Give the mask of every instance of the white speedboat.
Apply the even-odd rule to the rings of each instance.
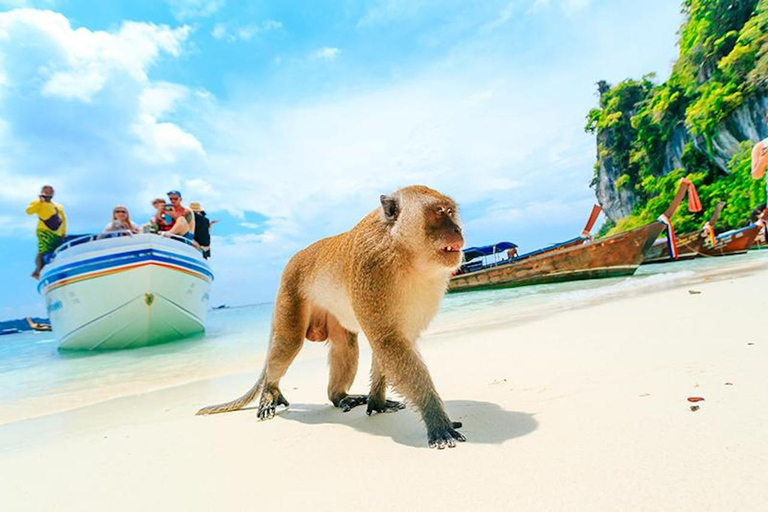
[[[60,349],[75,349],[82,350],[134,348],[173,340],[204,332],[209,300],[209,291],[213,276],[210,267],[195,248],[184,238],[122,232],[117,234],[85,236],[71,240],[57,249],[51,262],[44,267],[38,288],[45,300],[48,313]]]

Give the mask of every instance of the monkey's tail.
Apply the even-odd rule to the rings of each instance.
[[[253,387],[240,397],[232,401],[226,403],[205,407],[199,410],[195,415],[207,415],[238,410],[242,408],[254,400],[261,390],[262,389],[265,377],[265,373],[263,371],[262,373]]]

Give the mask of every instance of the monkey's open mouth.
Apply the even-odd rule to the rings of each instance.
[[[459,252],[461,249],[461,245],[447,245],[443,247],[440,249],[444,252],[452,253],[453,252]]]

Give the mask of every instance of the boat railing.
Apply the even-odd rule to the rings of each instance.
[[[97,240],[127,236],[135,236],[136,234],[129,230],[119,230],[117,231],[112,231],[96,234],[90,234],[81,236],[77,236],[67,241],[56,249],[53,254],[54,258],[60,253],[72,247]],[[163,236],[184,243],[197,249],[194,243],[188,238],[174,234],[161,235],[157,232],[158,236]]]

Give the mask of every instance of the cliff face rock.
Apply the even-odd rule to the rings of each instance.
[[[617,189],[616,184],[616,180],[623,174],[622,170],[616,167],[612,157],[609,155],[602,158],[598,155],[599,165],[599,169],[595,189],[597,199],[603,210],[606,216],[614,222],[621,218],[630,214],[636,201],[635,196],[632,191],[627,188],[623,187]],[[604,148],[609,136],[604,133],[598,133],[597,137],[598,141],[598,147],[603,146]]]
[[[756,95],[749,98],[723,122],[718,125],[714,135],[711,140],[711,154],[706,141],[703,137],[697,137],[694,141],[695,147],[703,153],[708,154],[723,172],[728,172],[728,163],[738,149],[741,142],[747,140],[756,142],[768,136],[768,124],[764,118],[768,110],[768,96],[762,95]]]
[[[683,152],[687,144],[691,141],[691,137],[688,131],[681,121],[674,129],[666,145],[665,152],[664,166],[662,174],[667,174],[675,169],[683,167],[682,158]]]

